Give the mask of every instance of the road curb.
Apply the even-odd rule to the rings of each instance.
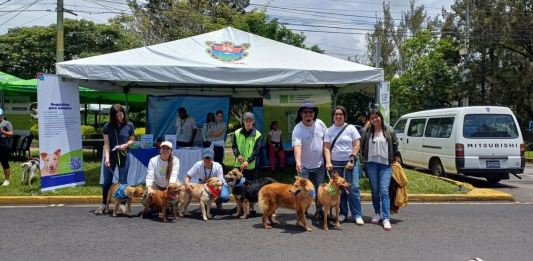
[[[409,194],[408,197],[410,202],[434,202],[457,201],[514,201],[514,197],[507,193],[491,189],[481,189],[475,188],[464,194]],[[41,204],[45,205],[58,204],[100,204],[102,199],[101,196],[2,196],[0,199],[0,205],[34,205]],[[361,193],[361,201],[371,201],[371,197],[370,193]],[[141,203],[138,199],[133,202],[136,203]]]

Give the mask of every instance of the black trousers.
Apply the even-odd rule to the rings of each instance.
[[[213,147],[214,151],[214,161],[220,163],[222,166],[224,170],[224,166],[225,167],[223,163],[224,155],[224,147],[222,146],[215,146]]]

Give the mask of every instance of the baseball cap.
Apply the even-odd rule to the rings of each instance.
[[[248,119],[256,120],[255,119],[254,114],[250,112],[246,112],[245,114],[244,112],[243,119],[243,120]]]
[[[202,153],[202,158],[204,158],[208,157],[212,158],[214,157],[214,153],[212,149],[207,148],[203,150]]]
[[[160,147],[166,146],[170,148],[171,149],[173,149],[173,146],[171,142],[169,141],[165,141],[161,143]]]

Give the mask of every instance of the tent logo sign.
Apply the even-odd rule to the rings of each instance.
[[[211,41],[207,41],[206,44],[208,46],[207,53],[212,57],[220,61],[230,63],[239,61],[248,56],[247,50],[251,47],[249,43],[243,43],[240,45],[236,45],[233,43],[228,41],[220,43],[213,42]]]

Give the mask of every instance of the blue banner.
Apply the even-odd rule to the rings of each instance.
[[[229,119],[229,112],[230,96],[148,96],[147,123],[147,133],[154,134],[154,141],[159,137],[163,137],[168,134],[171,135],[176,135],[176,123],[177,111],[180,107],[184,107],[187,111],[187,114],[191,116],[195,119],[198,128],[201,128],[206,121],[207,115],[208,112],[216,113],[217,110],[222,110],[224,114],[224,121],[227,126]]]

